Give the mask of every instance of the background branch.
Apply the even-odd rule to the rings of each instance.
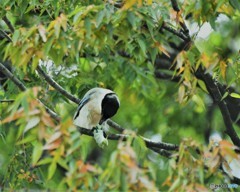
[[[43,69],[38,65],[36,69],[41,76],[53,87],[59,92],[70,100],[77,104],[81,103],[80,102],[80,99],[76,98],[75,96],[69,93],[64,89],[56,82],[46,73],[45,73]]]
[[[187,37],[182,33],[167,25],[165,24],[167,23],[163,23],[162,27],[160,27],[166,30],[179,37],[185,41],[189,41],[189,38]]]
[[[21,91],[25,91],[26,89],[25,85],[17,78],[1,63],[0,64],[0,69],[2,72],[3,73],[12,81],[13,81],[13,82]]]
[[[240,147],[240,140],[235,130],[234,129],[230,114],[227,106],[225,101],[222,98],[223,95],[221,93],[217,85],[214,81],[210,75],[206,74],[204,70],[200,67],[199,67],[196,73],[196,76],[205,82],[206,87],[214,101],[218,106],[220,110],[223,117],[224,123],[226,128],[226,132],[229,136],[234,144],[239,147]]]
[[[15,29],[14,31],[14,28],[11,23],[5,15],[3,18],[3,20],[6,24],[12,33],[14,33]]]
[[[23,83],[16,77],[1,63],[0,64],[0,68],[3,74],[4,73],[18,88],[22,91],[26,91],[27,89]],[[58,115],[44,104],[41,100],[38,99],[38,100],[42,105],[43,103],[43,105],[48,113],[49,113],[51,117],[57,121],[61,120],[60,119]]]

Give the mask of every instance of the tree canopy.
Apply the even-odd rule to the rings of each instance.
[[[240,187],[240,175],[232,170],[240,170],[240,60],[240,4],[238,0],[187,0],[178,1],[174,0],[88,0],[84,1],[28,0],[6,0],[0,3],[0,122],[0,189],[38,189],[86,191],[208,191],[211,184],[239,184],[232,187]],[[83,95],[92,87],[104,87],[114,90],[120,99],[121,105],[119,111],[108,123],[110,130],[106,133],[109,140],[109,146],[103,149],[97,146],[92,136],[92,132],[82,127],[75,127],[72,123],[73,115]],[[219,134],[221,138],[217,137],[212,133]],[[231,167],[234,162],[237,168]]]

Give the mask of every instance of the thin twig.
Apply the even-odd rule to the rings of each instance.
[[[187,37],[182,33],[176,30],[169,26],[164,23],[163,23],[162,27],[160,27],[170,32],[179,37],[185,41],[189,41],[189,38]]]
[[[9,39],[7,40],[10,42],[12,42],[12,40],[4,30],[0,29],[1,33],[3,34],[3,38]]]
[[[67,97],[67,98],[75,103],[79,104],[80,103],[80,99],[76,98],[76,97],[69,93],[64,89],[56,82],[46,73],[45,73],[43,69],[38,65],[37,68],[38,73],[53,87],[63,95]]]
[[[1,103],[7,102],[5,103],[11,103],[15,101],[12,99],[7,99],[5,100],[0,100],[0,104]]]
[[[172,153],[164,149],[160,149],[153,147],[149,149],[151,149],[151,150],[161,155],[162,156],[164,156],[168,158],[171,158],[172,154]]]

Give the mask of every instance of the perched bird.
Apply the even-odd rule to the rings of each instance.
[[[86,93],[80,102],[76,112],[75,113],[73,120],[74,125],[88,129],[94,129],[94,137],[96,141],[100,147],[105,147],[103,146],[108,145],[108,140],[104,137],[103,132],[104,134],[103,129],[105,128],[104,123],[105,125],[106,120],[110,118],[116,114],[119,108],[120,104],[119,100],[115,92],[112,91],[108,89],[100,88],[92,88]]]

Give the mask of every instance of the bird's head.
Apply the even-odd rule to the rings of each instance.
[[[107,94],[106,94],[102,101],[102,118],[100,124],[101,124],[106,120],[109,118],[110,118],[115,115],[120,105],[119,99],[118,98],[116,94],[114,93],[109,93]]]

